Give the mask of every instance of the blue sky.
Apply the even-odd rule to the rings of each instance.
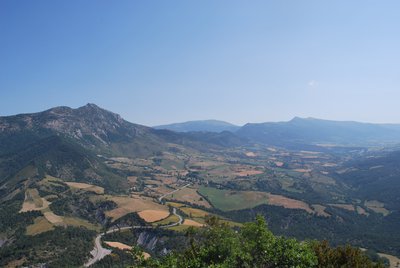
[[[149,125],[200,119],[219,119],[238,124],[257,122],[290,120],[294,116],[370,122],[387,122],[400,123],[400,18],[400,1],[337,0],[326,1],[290,0],[262,1],[66,1],[20,1],[2,0],[0,6],[0,115],[35,112],[62,105],[76,108],[90,102],[120,114],[129,121]]]

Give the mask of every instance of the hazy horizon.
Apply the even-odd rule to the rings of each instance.
[[[287,122],[292,120],[296,118],[307,119],[325,120],[329,121],[348,122],[352,122],[370,124],[400,124],[400,123],[395,123],[368,122],[352,120],[338,120],[322,118],[312,117],[303,117],[295,116],[287,120],[269,121],[262,121],[258,122],[248,121],[243,124],[237,124],[224,120],[223,120],[216,118],[201,119],[197,119],[182,121],[174,121],[161,124],[157,125],[151,125],[143,124],[133,121],[130,120],[119,114],[124,119],[132,123],[140,124],[145,126],[152,127],[157,127],[165,125],[184,123],[192,122],[197,121],[220,121],[232,124],[233,125],[240,127],[246,125],[244,124],[253,123],[268,123]],[[56,106],[54,107],[50,107],[46,109],[39,111],[35,111],[31,112],[21,113],[6,115],[0,115],[0,117],[14,116],[22,114],[28,114],[39,113],[53,108],[60,107],[62,107],[60,106]],[[103,109],[104,109],[106,108],[96,105],[98,104],[92,103],[87,103],[87,104],[76,107],[71,107],[63,105],[62,106],[63,106],[75,109],[79,108],[88,104],[94,104]],[[110,112],[115,112],[111,110],[105,109]]]
[[[240,125],[250,122],[268,122],[287,121],[295,117],[375,123],[400,123],[400,111],[397,104],[400,97],[400,54],[399,1],[353,1],[257,1],[145,2],[121,1],[114,3],[105,1],[31,2],[6,1],[0,1],[0,32],[2,39],[0,46],[0,116],[37,112],[57,106],[77,107],[92,103],[119,114],[130,122],[151,126],[196,120],[217,119]]]

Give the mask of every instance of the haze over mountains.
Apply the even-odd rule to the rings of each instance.
[[[191,121],[167,125],[157,126],[154,128],[161,129],[166,129],[179,132],[191,132],[195,131],[212,132],[216,132],[229,131],[234,133],[238,136],[244,138],[257,142],[282,146],[286,146],[292,144],[317,144],[330,143],[346,145],[380,145],[398,143],[400,140],[400,125],[396,124],[380,124],[364,123],[349,121],[336,121],[311,118],[302,118],[296,117],[287,122],[248,123],[241,127],[222,121],[215,120]]]
[[[164,125],[156,126],[153,128],[160,129],[166,129],[178,132],[188,132],[197,131],[212,132],[216,132],[229,131],[234,132],[240,128],[240,127],[230,123],[224,121],[216,120],[197,120],[195,121],[189,121],[180,123],[176,123]]]
[[[211,143],[217,146],[223,146],[249,142],[255,142],[286,147],[295,144],[327,144],[331,143],[345,145],[377,145],[394,144],[400,142],[400,125],[394,124],[376,124],[347,121],[335,121],[310,118],[302,118],[296,117],[287,122],[248,123],[241,127],[223,121],[213,120],[187,121],[188,122],[157,126],[153,128],[128,122],[123,119],[118,115],[103,109],[93,104],[88,104],[82,107],[75,109],[67,107],[56,107],[43,112],[0,117],[0,134],[3,138],[7,138],[7,142],[0,145],[0,151],[5,151],[6,147],[21,146],[21,135],[32,134],[34,138],[48,136],[50,132],[66,135],[77,140],[84,146],[117,151],[122,154],[130,154],[134,151],[137,155],[150,153],[152,147],[164,148],[162,144],[170,142],[195,146],[203,142]],[[192,132],[209,132],[201,134]],[[146,143],[146,149],[142,145]]]

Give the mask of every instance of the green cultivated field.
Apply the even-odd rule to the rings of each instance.
[[[198,191],[202,195],[206,197],[212,204],[216,208],[225,211],[238,210],[250,208],[263,204],[268,204],[268,198],[267,193],[247,191],[241,191],[221,190],[214,188],[201,186]]]

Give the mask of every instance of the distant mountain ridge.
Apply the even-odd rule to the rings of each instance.
[[[348,121],[335,121],[310,118],[302,118],[296,117],[287,122],[261,123],[248,123],[235,132],[238,136],[247,138],[255,142],[278,145],[297,144],[310,144],[327,143],[345,145],[380,145],[388,143],[400,143],[400,125],[392,124],[381,124],[363,123]]]
[[[172,131],[181,132],[192,132],[196,131],[201,132],[217,132],[228,131],[233,132],[237,131],[240,127],[235,125],[228,122],[217,120],[198,120],[194,121],[189,121],[180,123],[176,123],[164,125],[156,126],[153,128],[160,129],[167,129]]]
[[[289,121],[282,122],[248,123],[241,127],[223,121],[213,120],[209,120],[191,121],[159,126],[154,127],[157,129],[166,129],[177,132],[216,132],[229,131],[239,137],[247,139],[255,143],[280,146],[299,149],[299,145],[306,145],[327,144],[363,146],[393,144],[400,143],[400,124],[383,124],[363,123],[352,121],[337,121],[312,118],[304,118],[296,117]]]

